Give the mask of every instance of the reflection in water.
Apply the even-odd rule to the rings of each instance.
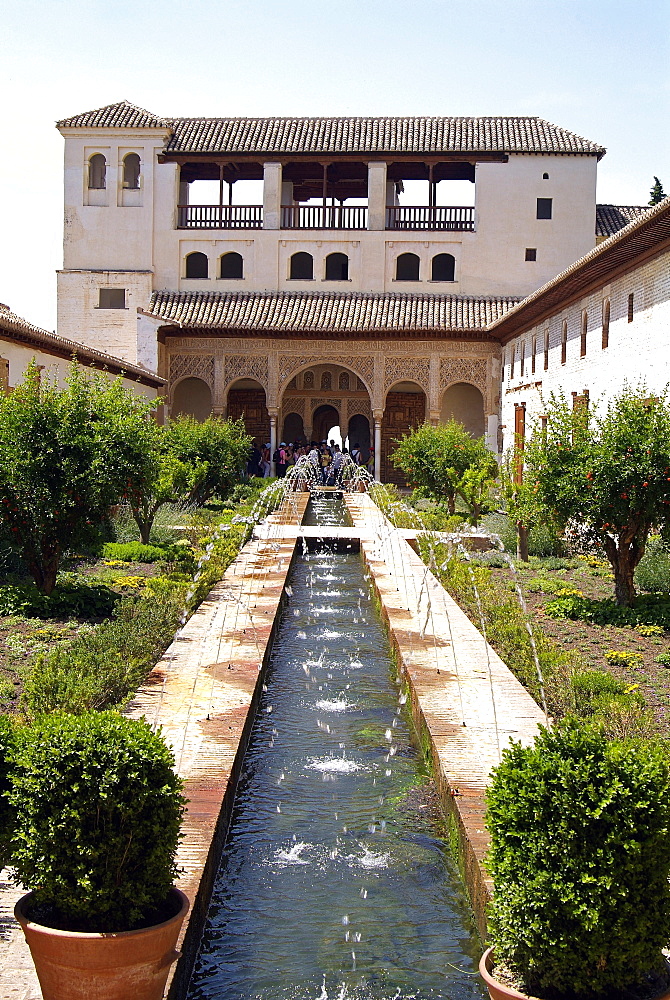
[[[485,996],[475,972],[475,947],[462,888],[442,841],[437,836],[430,788],[421,760],[412,747],[402,694],[391,676],[388,644],[358,554],[315,553],[298,561],[291,576],[292,595],[277,635],[261,707],[256,720],[189,997],[194,1000],[420,1000],[442,997],[457,1000]],[[324,606],[333,627],[324,629]],[[313,606],[313,589],[319,592],[318,607]]]

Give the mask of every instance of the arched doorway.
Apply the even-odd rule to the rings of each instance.
[[[325,404],[318,407],[314,413],[312,423],[312,440],[319,442],[327,439],[330,428],[340,423],[340,417],[337,409],[333,405]]]
[[[281,440],[287,443],[291,443],[305,440],[303,418],[297,413],[288,413],[284,420],[281,437]]]
[[[461,382],[451,385],[444,393],[440,413],[440,423],[446,423],[449,419],[453,419],[461,423],[472,437],[478,438],[483,436],[485,432],[484,398],[480,390],[475,386],[468,383]]]
[[[227,399],[227,418],[232,419],[243,419],[246,430],[260,445],[270,441],[270,421],[267,409],[265,389],[255,379],[239,379],[230,386]]]
[[[171,413],[173,417],[184,415],[189,415],[201,422],[205,420],[211,415],[212,407],[212,398],[211,391],[206,382],[196,377],[187,377],[180,381],[174,389]]]
[[[357,443],[360,446],[362,461],[367,463],[372,445],[370,423],[368,418],[361,414],[355,414],[350,418],[348,426],[348,447],[350,452]]]
[[[381,461],[381,476],[376,469],[375,473],[381,481],[402,485],[406,485],[406,476],[390,461],[390,455],[395,449],[397,440],[411,428],[417,428],[425,422],[426,410],[426,397],[423,389],[415,382],[403,381],[395,384],[387,394],[382,424]]]

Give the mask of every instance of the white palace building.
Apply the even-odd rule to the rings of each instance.
[[[670,201],[653,209],[596,205],[596,174],[603,147],[539,118],[160,118],[125,101],[59,121],[65,144],[64,264],[58,276],[58,335],[165,377],[169,412],[240,416],[258,440],[322,439],[338,423],[344,436],[375,448],[377,474],[392,481],[396,472],[388,459],[393,440],[411,426],[456,417],[498,452],[527,412],[538,416],[547,389],[596,394],[639,374],[651,382],[670,381],[668,352],[659,330],[668,328]],[[405,188],[417,190],[423,181],[421,204],[408,204]],[[450,196],[467,188],[470,198]]]

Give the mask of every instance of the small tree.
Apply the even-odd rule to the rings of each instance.
[[[243,420],[224,420],[212,417],[200,423],[191,417],[185,416],[167,426],[168,447],[171,454],[192,468],[194,476],[189,498],[193,503],[204,504],[215,495],[225,498],[239,481],[246,467],[252,438],[246,431]]]
[[[129,473],[125,495],[140,532],[141,541],[145,544],[149,543],[152,528],[156,515],[162,506],[182,500],[189,496],[204,475],[201,463],[194,465],[179,459],[174,452],[176,437],[167,427],[158,425],[152,420],[147,420],[141,430],[142,440],[141,459]]]
[[[550,514],[543,505],[537,484],[523,480],[519,481],[517,470],[518,456],[513,453],[506,456],[500,470],[500,478],[501,494],[507,515],[516,526],[517,534],[517,559],[527,562],[529,557],[528,550],[528,533],[535,525],[550,518]]]
[[[440,502],[445,502],[450,514],[455,514],[455,499],[458,494],[471,509],[474,519],[478,519],[482,501],[497,474],[497,463],[485,446],[483,438],[475,439],[465,430],[463,425],[452,419],[436,427],[426,424],[404,435],[397,443],[397,447],[391,456],[394,465],[404,472],[414,486],[422,488]]]
[[[650,206],[654,206],[664,200],[666,196],[661,182],[658,177],[654,176],[654,184],[650,191],[650,199],[648,203]]]
[[[667,399],[649,398],[643,386],[635,390],[627,386],[620,395],[609,402],[602,417],[586,406],[572,408],[563,396],[552,396],[547,412],[548,417],[546,431],[535,433],[526,449],[526,478],[563,527],[572,521],[591,532],[600,540],[614,573],[616,602],[621,605],[631,605],[635,597],[634,571],[642,557],[652,527],[667,528],[670,509],[670,406]]]
[[[41,375],[33,362],[25,372],[25,380],[9,396],[0,396],[0,519],[8,528],[15,547],[21,554],[39,590],[48,595],[53,591],[63,551],[79,542],[90,525],[102,523],[112,505],[121,497],[129,472],[142,458],[142,430],[152,404],[139,399],[123,387],[120,379],[111,382],[100,374],[85,373],[73,362],[64,390]]]

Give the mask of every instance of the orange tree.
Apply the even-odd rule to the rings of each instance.
[[[471,510],[476,522],[483,501],[498,472],[497,462],[485,446],[484,438],[473,438],[460,423],[452,419],[446,423],[435,427],[425,424],[409,432],[396,442],[397,446],[391,457],[394,464],[406,474],[411,484],[422,489],[440,502],[445,502],[450,514],[455,513],[455,499],[458,494]]]
[[[111,382],[99,373],[84,373],[76,364],[72,364],[65,389],[41,375],[32,362],[22,383],[9,395],[0,397],[0,519],[15,549],[20,553],[38,589],[47,596],[53,591],[62,554],[79,543],[95,524],[100,524],[124,491],[130,470],[141,461],[142,428],[153,405],[132,395],[119,380]]]
[[[665,533],[670,523],[670,406],[667,398],[650,398],[644,388],[626,387],[618,397],[612,398],[601,413],[585,406],[572,407],[563,395],[551,396],[547,411],[546,429],[534,433],[525,451],[527,483],[562,526],[572,523],[577,529],[595,536],[601,543],[614,572],[616,603],[630,607],[635,598],[634,571],[642,557],[651,530],[655,527]]]

